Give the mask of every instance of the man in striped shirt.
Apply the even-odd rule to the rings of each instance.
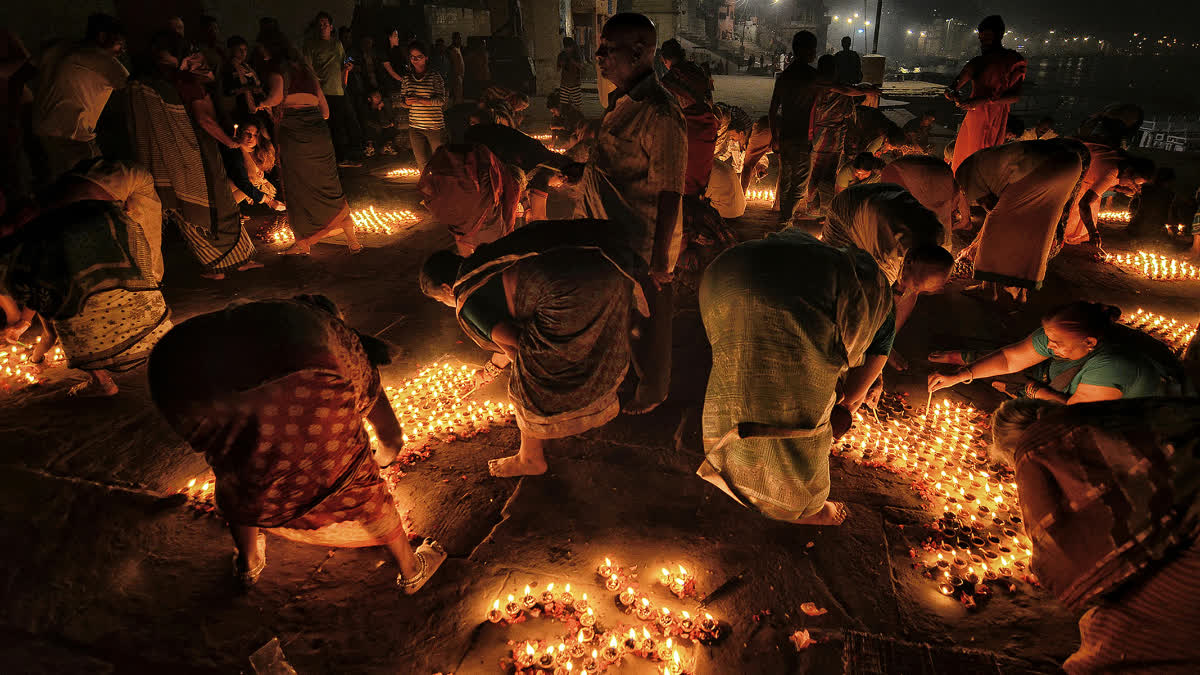
[[[649,264],[652,283],[647,292],[651,315],[634,350],[634,366],[640,381],[635,398],[624,407],[629,414],[647,413],[665,400],[669,387],[671,352],[671,323],[674,307],[672,286],[673,270],[682,246],[681,198],[688,148],[683,114],[674,96],[664,88],[653,71],[657,35],[653,22],[639,13],[617,13],[605,23],[597,53],[601,75],[616,85],[583,175],[583,197],[575,217],[607,219],[629,228],[631,243]]]

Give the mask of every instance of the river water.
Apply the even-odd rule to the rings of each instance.
[[[1148,119],[1170,115],[1200,119],[1200,91],[1195,84],[1200,74],[1200,52],[1182,56],[1115,56],[1029,57],[1026,82],[1021,101],[1012,109],[1030,124],[1043,115],[1054,116],[1060,131],[1073,129],[1090,114],[1112,103],[1127,102],[1142,105]],[[947,83],[956,75],[959,65],[923,68],[921,79]]]

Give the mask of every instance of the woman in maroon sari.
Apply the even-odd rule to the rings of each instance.
[[[952,168],[956,173],[960,164],[976,151],[1001,144],[1004,140],[1010,106],[1018,100],[1026,72],[1026,61],[1018,52],[1003,47],[1002,40],[1005,33],[1005,24],[1000,16],[987,16],[979,25],[977,32],[983,54],[968,61],[945,95],[967,113],[960,126],[955,144]],[[963,98],[960,92],[969,82],[972,88],[969,97]]]
[[[291,540],[331,547],[387,546],[400,566],[397,584],[408,594],[416,593],[447,557],[441,546],[428,538],[414,553],[379,467],[392,461],[403,442],[403,433],[382,388],[376,364],[388,362],[385,346],[346,327],[334,303],[321,296],[300,296],[293,300],[269,300],[241,303],[187,320],[165,336],[150,356],[149,377],[152,398],[168,422],[195,450],[204,454],[216,477],[215,502],[229,523],[236,547],[235,572],[245,585],[255,584],[266,563],[264,529]],[[374,456],[363,419],[374,425],[381,446]]]
[[[1200,538],[1200,414],[1193,398],[1139,398],[1064,406],[1042,400],[1020,399],[1005,403],[993,417],[993,452],[998,460],[1014,467],[1022,514],[1032,543],[1033,567],[1039,580],[1064,606],[1079,614],[1080,647],[1062,666],[1068,674],[1111,673],[1167,675],[1196,673],[1200,653]]]

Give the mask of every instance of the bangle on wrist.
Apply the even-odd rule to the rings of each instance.
[[[973,372],[972,372],[970,367],[967,366],[960,370],[960,374],[965,371],[967,378],[960,383],[962,384],[969,384],[973,382],[974,378]]]

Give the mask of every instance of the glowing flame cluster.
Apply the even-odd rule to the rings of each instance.
[[[514,412],[513,404],[488,401],[481,403],[467,399],[474,389],[474,370],[465,365],[458,367],[448,364],[435,363],[398,387],[386,387],[385,391],[405,433],[404,441],[419,447],[433,440],[449,440],[460,437],[470,437],[511,422]]]
[[[527,585],[521,594],[508,594],[506,600],[496,598],[484,615],[490,623],[517,622],[529,618],[545,617],[570,624],[572,633],[556,640],[527,640],[511,643],[513,660],[520,673],[530,668],[558,674],[576,672],[588,674],[619,667],[626,656],[661,663],[665,674],[686,675],[692,672],[693,657],[686,653],[686,645],[698,641],[709,643],[722,632],[721,623],[710,614],[696,617],[684,609],[676,613],[665,607],[654,607],[649,600],[629,587],[618,596],[618,603],[643,623],[631,627],[624,625],[602,629],[598,622],[599,618],[584,592],[580,598],[572,595],[570,583],[561,591],[556,591],[556,583],[548,583],[543,591]],[[603,579],[607,572],[618,571],[607,558],[604,564],[596,571]]]
[[[686,568],[682,565],[677,565],[678,571],[678,575],[665,567],[661,569],[661,582],[673,593],[677,596],[682,597],[688,588],[689,584],[692,580]]]
[[[554,137],[552,134],[534,134],[529,137],[544,143],[548,141],[552,141]]]
[[[1152,280],[1196,280],[1200,273],[1195,266],[1189,263],[1165,256],[1144,251],[1139,251],[1135,254],[1126,254],[1108,255],[1105,260],[1128,271],[1141,274]]]
[[[401,225],[415,222],[419,220],[419,216],[413,212],[408,210],[390,211],[377,210],[374,205],[365,208],[350,212],[357,233],[391,235]]]
[[[1111,210],[1109,211],[1102,211],[1098,214],[1097,219],[1100,223],[1129,223],[1131,220],[1131,211],[1121,211]]]
[[[215,478],[211,472],[201,478],[192,478],[179,492],[185,495],[194,502],[211,503],[214,494],[215,486]]]
[[[1183,223],[1178,223],[1176,224],[1165,224],[1164,227],[1168,235],[1177,236],[1184,236],[1189,235],[1192,225]]]
[[[394,169],[388,171],[385,175],[388,178],[420,178],[421,172],[419,169],[412,167],[403,167]]]
[[[47,352],[41,364],[31,363],[29,359],[35,347],[22,344],[11,345],[0,342],[0,388],[11,390],[40,383],[43,379],[42,374],[46,369],[62,365],[66,359],[61,347],[57,345]],[[34,342],[40,342],[42,338],[38,336]]]
[[[294,233],[289,224],[286,218],[278,218],[271,226],[262,229],[258,234],[258,238],[269,246],[290,247],[295,241]]]
[[[945,401],[931,406],[921,417],[904,417],[900,405],[890,405],[895,416],[882,421],[856,414],[856,423],[836,451],[840,456],[915,477],[915,488],[926,497],[928,510],[938,518],[932,525],[939,532],[923,561],[927,575],[935,580],[944,595],[956,595],[979,583],[1017,578],[1029,568],[1032,552],[1020,515],[1015,483],[1004,483],[991,469],[986,450],[987,440],[980,425],[985,416],[973,408]]]
[[[755,190],[748,190],[746,194],[747,201],[774,202],[776,198],[776,191],[769,189],[757,189]]]
[[[1142,331],[1164,342],[1179,354],[1182,354],[1196,334],[1195,322],[1182,322],[1176,319],[1145,311],[1140,308],[1134,314],[1124,315],[1119,319],[1120,323]]]

